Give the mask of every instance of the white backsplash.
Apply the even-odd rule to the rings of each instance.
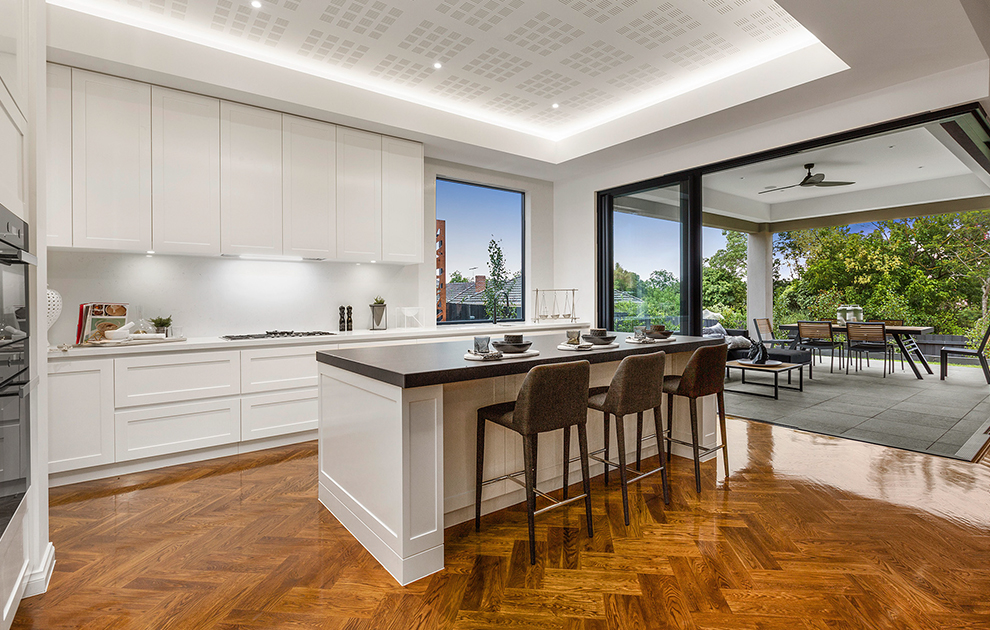
[[[203,257],[130,254],[48,250],[48,285],[62,295],[65,308],[47,337],[52,344],[72,343],[75,337],[79,303],[105,301],[128,302],[143,317],[172,315],[174,324],[187,338],[279,330],[337,330],[339,305],[353,305],[354,329],[369,329],[371,320],[369,305],[377,294],[384,297],[389,307],[390,328],[400,306],[427,306],[426,313],[432,313],[433,305],[418,305],[418,266],[316,262],[282,262]]]

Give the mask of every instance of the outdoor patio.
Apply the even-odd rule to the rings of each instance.
[[[727,414],[802,429],[808,431],[970,461],[990,438],[990,390],[979,367],[950,365],[948,380],[939,381],[937,363],[932,364],[934,375],[924,374],[924,380],[917,380],[908,368],[903,372],[898,360],[894,373],[883,378],[880,358],[871,361],[869,367],[846,375],[844,369],[830,373],[827,354],[824,362],[815,364],[814,379],[810,380],[805,368],[803,392],[781,389],[777,400],[729,392],[725,393]],[[739,371],[733,371],[725,387],[766,394],[770,388],[741,384]],[[747,371],[746,381],[772,382],[772,377]]]

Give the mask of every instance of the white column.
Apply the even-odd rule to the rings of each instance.
[[[772,318],[773,310],[773,263],[772,232],[760,232],[748,234],[747,277],[747,301],[748,317],[747,324],[751,337],[755,338],[756,334],[753,324],[753,318]]]

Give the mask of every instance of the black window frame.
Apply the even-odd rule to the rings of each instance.
[[[507,322],[526,322],[526,296],[527,298],[526,281],[526,195],[526,191],[500,186],[463,180],[451,177],[437,176],[435,182],[444,182],[490,189],[505,192],[520,194],[520,240],[521,264],[520,275],[521,279],[520,296],[521,317],[501,320]],[[437,326],[450,325],[476,324],[492,323],[492,318],[485,319],[449,320],[436,322]]]
[[[610,330],[614,329],[614,307],[612,298],[614,285],[614,245],[613,218],[615,197],[627,195],[680,183],[682,192],[687,194],[686,201],[682,199],[681,284],[681,315],[687,329],[681,333],[700,337],[702,326],[703,204],[702,182],[704,175],[749,165],[835,144],[847,142],[972,113],[985,131],[990,134],[990,126],[986,112],[978,101],[935,111],[931,111],[770,149],[739,157],[690,168],[673,173],[596,192],[596,325]]]

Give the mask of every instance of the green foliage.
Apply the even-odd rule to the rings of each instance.
[[[454,270],[450,276],[448,282],[451,283],[459,283],[468,282],[468,279],[463,276],[460,271]]]
[[[379,295],[374,298],[373,303],[374,304],[385,304],[385,299],[381,296]]]
[[[166,328],[172,325],[172,316],[166,317],[154,317],[149,319],[152,325],[158,328]]]
[[[488,246],[489,259],[488,264],[489,273],[486,282],[486,287],[483,293],[485,304],[486,313],[489,318],[493,318],[493,314],[497,312],[498,319],[509,319],[515,316],[515,306],[508,304],[505,296],[509,288],[510,280],[510,273],[506,270],[503,251],[498,242],[492,239]]]
[[[987,327],[990,326],[990,315],[976,319],[973,325],[967,328],[962,332],[967,338],[967,346],[973,349],[977,349],[982,341],[982,339],[987,330]],[[990,343],[983,353],[990,357]]]

